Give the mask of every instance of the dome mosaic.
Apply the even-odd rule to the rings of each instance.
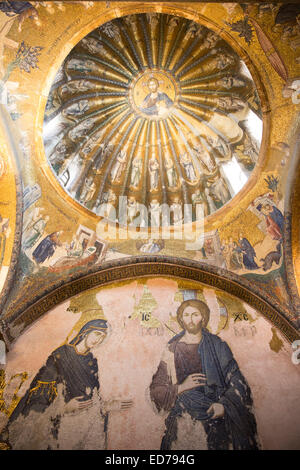
[[[113,20],[92,31],[73,48],[58,71],[48,97],[44,121],[44,144],[47,160],[59,183],[74,200],[93,213],[120,223],[120,204],[127,208],[124,224],[145,219],[140,225],[147,225],[147,218],[156,214],[156,225],[164,224],[160,209],[164,204],[170,208],[168,224],[175,225],[182,222],[185,207],[191,207],[183,219],[189,222],[196,219],[196,206],[201,207],[205,216],[211,215],[233,198],[246,183],[258,160],[262,131],[261,107],[256,87],[247,67],[230,45],[216,33],[204,26],[186,19],[165,14],[152,13],[131,15]]]

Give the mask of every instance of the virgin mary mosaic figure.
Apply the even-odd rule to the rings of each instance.
[[[101,399],[97,360],[93,355],[92,351],[106,339],[109,327],[106,321],[102,319],[96,319],[86,323],[72,341],[61,346],[52,352],[31,383],[29,388],[13,412],[1,437],[11,449],[32,450],[70,450],[107,449],[107,431],[108,417],[110,411],[124,410],[132,406],[132,400],[119,401],[115,400],[105,402]]]

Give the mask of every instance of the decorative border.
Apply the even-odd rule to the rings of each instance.
[[[229,0],[210,0],[207,2],[207,0],[188,0],[189,3],[231,3],[233,1]],[[234,4],[235,3],[239,4],[240,3],[258,3],[258,0],[235,0]],[[144,3],[161,3],[161,0],[144,0]],[[99,3],[107,3],[107,0],[93,0]],[[176,0],[176,3],[187,3],[187,1],[185,0]],[[289,3],[298,3],[299,0],[289,0]],[[115,3],[120,3],[120,0],[110,0],[110,2]],[[282,0],[273,0],[273,3],[282,3]],[[164,3],[169,3],[173,2],[173,0],[164,0]],[[123,4],[123,2],[132,2],[132,0],[121,0]],[[73,0],[63,0],[66,2],[70,2]],[[83,1],[87,1],[89,0],[85,0]]]
[[[111,284],[117,281],[126,281],[144,277],[165,276],[196,281],[227,292],[241,299],[261,313],[274,325],[275,325],[290,342],[300,339],[300,334],[283,316],[273,305],[245,286],[241,280],[233,280],[228,278],[229,273],[224,270],[220,272],[210,272],[205,265],[199,266],[199,264],[189,260],[159,256],[151,256],[147,257],[129,257],[109,263],[104,263],[98,271],[69,282],[44,296],[34,304],[22,312],[15,320],[11,319],[5,332],[10,342],[15,339],[10,332],[9,324],[15,326],[20,325],[23,330],[55,306],[86,290]]]

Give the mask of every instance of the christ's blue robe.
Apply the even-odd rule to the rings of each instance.
[[[163,101],[164,101],[167,108],[168,108],[173,105],[173,101],[169,98],[167,94],[162,92],[158,92],[158,95],[154,102],[151,97],[151,93],[148,94],[144,100],[142,104],[141,109],[145,114],[152,115],[156,115],[158,114],[158,110],[157,103]]]

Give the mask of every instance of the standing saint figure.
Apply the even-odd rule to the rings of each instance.
[[[192,203],[195,209],[196,213],[196,220],[197,218],[197,205],[201,205],[203,208],[203,215],[206,216],[209,214],[209,209],[208,205],[203,189],[197,188],[193,194],[192,195]],[[200,216],[201,214],[199,210]]]
[[[133,188],[137,188],[139,184],[141,176],[143,161],[142,163],[142,159],[140,156],[136,156],[133,160],[132,164],[131,179],[130,184]]]
[[[216,163],[212,155],[206,150],[205,150],[203,146],[199,144],[199,145],[195,146],[193,150],[194,152],[195,157],[199,160],[200,164],[203,166],[205,171],[211,173],[215,171],[216,167]]]
[[[131,196],[128,198],[127,205],[127,221],[129,224],[133,224],[135,220],[138,216],[140,212],[139,211],[139,204],[135,198],[136,197]]]
[[[80,197],[80,202],[85,204],[90,201],[91,201],[93,197],[96,190],[96,185],[94,181],[93,180],[93,176],[88,176],[90,177],[85,178],[85,180],[82,191]]]
[[[161,205],[157,199],[153,199],[150,203],[149,208],[150,220],[150,224],[151,228],[155,228],[160,226],[161,224],[160,220],[161,218],[161,214],[162,210]]]
[[[195,449],[221,450],[232,449],[258,449],[256,423],[252,408],[252,399],[250,389],[236,362],[228,345],[216,335],[210,333],[206,328],[209,320],[210,310],[205,303],[197,299],[183,301],[177,311],[177,321],[184,330],[169,341],[160,363],[150,386],[150,397],[158,412],[169,412],[165,422],[166,428],[161,445],[161,450],[178,449],[190,450]]]
[[[173,224],[176,225],[181,225],[183,221],[183,217],[182,204],[179,197],[175,197],[174,201],[170,207],[170,212],[173,213]]]
[[[193,182],[197,180],[197,178],[192,161],[191,156],[186,152],[180,156],[180,161],[185,171],[186,177],[189,181]]]
[[[125,151],[123,150],[121,150],[118,154],[116,159],[116,163],[115,163],[111,172],[111,176],[112,182],[120,181],[123,170],[124,170],[127,156]]]
[[[165,165],[168,183],[168,186],[172,188],[177,186],[177,174],[175,168],[175,166],[171,158],[166,157],[165,160]]]
[[[147,84],[148,88],[150,92],[145,98],[140,106],[140,110],[145,114],[150,115],[163,116],[173,104],[173,102],[166,93],[158,91],[159,87],[159,83],[157,79],[153,78],[150,78]]]
[[[238,244],[236,248],[236,251],[242,254],[242,261],[245,268],[251,270],[260,268],[259,267],[254,258],[256,258],[256,254],[255,250],[247,238],[243,237],[242,233],[240,233],[239,236]]]
[[[64,344],[52,352],[31,383],[29,388],[13,412],[1,437],[12,449],[31,450],[41,450],[45,449],[64,450],[105,449],[107,444],[107,428],[109,411],[125,410],[132,406],[132,400],[119,401],[115,400],[105,402],[101,399],[97,360],[91,352],[107,338],[108,328],[107,320],[95,319],[86,323],[72,341]]]
[[[158,189],[159,173],[159,164],[157,160],[154,155],[153,155],[151,159],[149,161],[150,182],[150,190],[153,191],[157,190]]]

